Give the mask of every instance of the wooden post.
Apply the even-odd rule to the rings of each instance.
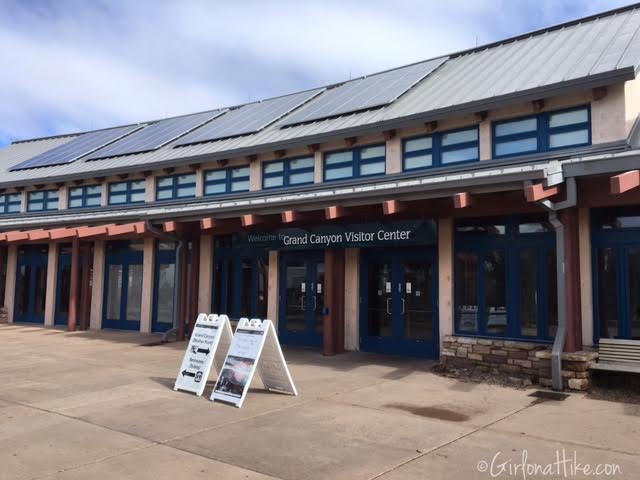
[[[79,288],[80,250],[78,237],[74,237],[72,241],[71,264],[70,287],[69,312],[68,313],[68,323],[67,330],[72,332],[76,330],[77,320],[79,294],[78,293]]]
[[[189,336],[193,331],[198,311],[199,285],[200,250],[200,235],[192,237],[191,271],[190,280],[190,302],[188,328]]]
[[[580,292],[579,248],[578,215],[577,207],[560,210],[560,219],[564,225],[565,233],[566,275],[567,319],[567,337],[564,350],[568,352],[574,352],[582,349],[581,313]]]
[[[334,348],[336,353],[344,353],[345,335],[344,313],[345,299],[345,250],[335,250],[336,259],[335,276],[330,279],[334,286],[334,299],[332,307],[334,312]]]
[[[327,249],[324,256],[325,279],[324,292],[324,305],[329,309],[328,314],[324,315],[323,334],[323,355],[327,356],[331,356],[335,355],[335,349],[334,326],[335,321],[334,300],[336,269],[336,251]]]
[[[179,298],[177,338],[178,341],[183,341],[185,338],[185,326],[187,306],[187,271],[188,249],[188,242],[185,241],[181,252],[180,271],[178,278]]]
[[[91,294],[90,279],[91,261],[90,256],[91,252],[91,248],[90,244],[85,244],[82,249],[81,287],[81,298],[80,321],[80,330],[87,330],[89,326],[89,321],[91,306]]]

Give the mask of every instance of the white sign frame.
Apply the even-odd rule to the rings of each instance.
[[[198,396],[202,396],[210,374],[211,368],[215,362],[216,371],[220,372],[233,338],[233,334],[228,316],[223,315],[199,313],[193,331],[182,361],[174,386],[175,391],[181,390],[194,393]],[[200,369],[194,372],[192,366],[194,362],[200,364]],[[208,334],[208,330],[215,330],[214,334]],[[202,354],[206,354],[203,361]]]
[[[238,324],[226,358],[210,397],[212,401],[217,400],[232,404],[238,408],[242,406],[255,373],[257,370],[265,388],[270,391],[289,394],[297,396],[297,391],[282,352],[273,323],[269,320],[241,318]],[[244,378],[237,384],[237,374]],[[241,393],[236,392],[241,388]],[[237,390],[232,393],[231,389]]]

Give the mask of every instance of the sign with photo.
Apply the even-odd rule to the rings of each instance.
[[[182,390],[192,392],[199,396],[203,393],[213,364],[215,363],[217,371],[220,371],[233,337],[229,319],[226,315],[207,314],[201,313],[197,319],[174,386],[174,390]]]
[[[218,400],[230,403],[241,408],[254,375],[257,370],[265,388],[270,391],[298,395],[284,358],[273,323],[269,320],[250,319],[244,318],[239,321],[228,353],[211,396],[210,400]]]

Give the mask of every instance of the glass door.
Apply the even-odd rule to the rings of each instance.
[[[156,253],[154,275],[154,293],[152,319],[152,332],[164,332],[172,328],[174,317],[174,294],[176,275],[176,265],[175,244],[167,245],[160,243]]]
[[[365,351],[416,356],[433,357],[437,356],[438,335],[437,308],[437,287],[436,254],[432,249],[426,248],[421,250],[388,251],[372,250],[363,252],[361,268],[361,349]]]
[[[56,296],[56,308],[54,320],[55,325],[67,325],[68,320],[70,292],[71,270],[71,254],[60,254],[58,261],[57,283]]]
[[[41,251],[27,250],[19,253],[17,268],[15,309],[14,321],[18,322],[40,323],[44,325],[44,318],[46,295],[46,282],[48,257],[45,249]]]
[[[104,300],[103,319],[103,328],[108,328],[130,330],[139,330],[140,324],[142,293],[143,259],[142,252],[136,251],[111,253],[106,255]]]
[[[324,258],[322,252],[290,253],[283,253],[281,261],[280,282],[280,304],[279,335],[284,343],[311,346],[321,346],[323,337],[323,320],[322,311],[324,304],[324,289],[325,285],[324,272]]]

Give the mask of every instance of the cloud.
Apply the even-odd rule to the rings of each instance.
[[[232,105],[334,82],[463,49],[583,15],[612,8],[623,2],[599,0],[569,2],[565,1],[456,0],[440,1],[379,0],[257,1],[214,1],[110,0],[4,1],[0,18],[0,42],[3,52],[3,74],[0,79],[0,141],[91,129]]]

